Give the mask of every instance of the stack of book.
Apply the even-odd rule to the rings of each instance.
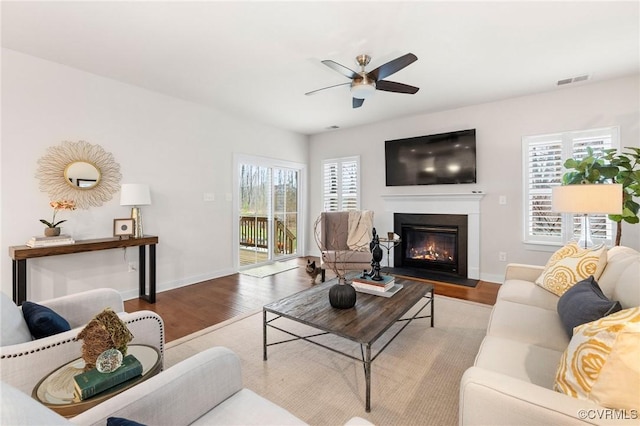
[[[26,244],[27,246],[32,248],[39,247],[48,247],[61,245],[74,244],[75,240],[69,235],[64,234],[59,236],[49,237],[39,237],[33,236]]]
[[[373,280],[369,277],[356,277],[352,279],[352,283],[353,287],[357,290],[367,290],[375,292],[383,293],[389,291],[395,285],[395,280],[393,276],[385,275],[380,277],[383,279],[380,281]]]
[[[142,365],[139,360],[131,354],[124,357],[121,366],[111,373],[101,373],[95,368],[74,376],[74,395],[76,400],[84,400],[90,398],[115,386],[141,375],[143,370]]]

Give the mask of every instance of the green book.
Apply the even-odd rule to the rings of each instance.
[[[117,369],[110,373],[101,373],[95,368],[74,376],[74,387],[76,396],[81,400],[85,400],[110,388],[138,376],[142,374],[142,364],[132,355],[128,355],[123,358],[122,365]]]

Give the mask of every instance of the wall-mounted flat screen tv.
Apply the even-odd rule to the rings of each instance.
[[[386,186],[398,186],[476,183],[476,129],[459,131],[401,139],[385,141],[385,158]]]

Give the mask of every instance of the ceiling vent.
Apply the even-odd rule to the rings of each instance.
[[[332,130],[339,129],[339,126],[335,125],[332,125],[325,128],[328,130]]]
[[[557,85],[560,86],[564,85],[578,82],[585,81],[589,79],[589,75],[583,75],[579,76],[576,76],[576,77],[559,80],[557,81]]]

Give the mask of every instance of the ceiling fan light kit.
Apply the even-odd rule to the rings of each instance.
[[[353,100],[352,103],[353,108],[358,108],[363,105],[364,100],[370,97],[378,90],[397,93],[414,94],[419,90],[419,88],[401,83],[384,80],[387,77],[394,73],[399,71],[417,60],[417,57],[413,53],[409,53],[382,65],[370,72],[365,72],[365,67],[369,64],[371,57],[365,54],[359,55],[355,58],[357,63],[361,68],[360,72],[356,72],[338,63],[331,60],[323,60],[322,63],[352,80],[350,84],[350,89]],[[308,92],[305,95],[310,95],[322,90],[345,85],[339,84]]]
[[[351,84],[351,93],[354,98],[361,99],[367,99],[375,93],[376,87],[375,82],[371,81],[365,82],[364,79],[359,81],[354,80]]]

